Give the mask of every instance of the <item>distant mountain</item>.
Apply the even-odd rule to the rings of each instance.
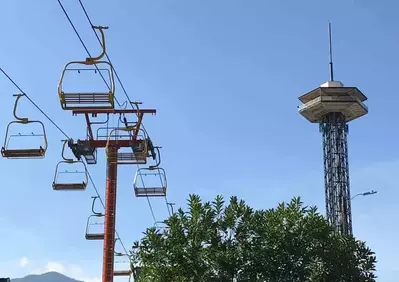
[[[11,282],[85,282],[83,281],[78,281],[56,272],[50,272],[39,275],[29,275],[23,278],[13,279],[11,279]]]

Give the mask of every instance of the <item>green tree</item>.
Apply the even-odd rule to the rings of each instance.
[[[375,281],[375,255],[364,243],[350,236],[346,236],[335,233],[323,216],[317,212],[317,207],[305,207],[299,198],[292,199],[290,203],[280,203],[275,209],[263,210],[254,210],[235,197],[231,197],[230,201],[226,206],[222,196],[217,196],[213,202],[202,202],[198,195],[190,195],[188,202],[188,211],[180,209],[167,220],[165,228],[149,228],[140,241],[134,243],[132,251],[133,263],[143,266],[138,281],[147,282],[279,282],[368,282]]]

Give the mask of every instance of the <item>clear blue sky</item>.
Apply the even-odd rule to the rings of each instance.
[[[333,23],[333,42],[335,62],[335,78],[348,86],[358,86],[368,97],[369,115],[350,124],[349,151],[352,194],[373,189],[379,191],[375,196],[355,198],[352,205],[354,233],[377,253],[379,281],[396,282],[399,272],[397,232],[397,213],[399,154],[397,147],[397,105],[399,101],[394,85],[397,80],[399,60],[398,16],[399,4],[394,1],[351,0],[347,1],[224,1],[162,1],[84,1],[94,24],[107,25],[108,52],[132,100],[142,100],[145,106],[158,109],[157,116],[147,116],[144,122],[153,140],[163,147],[163,164],[168,173],[169,186],[168,198],[179,206],[184,205],[189,193],[198,193],[207,200],[218,194],[239,196],[256,208],[269,208],[300,194],[306,205],[318,205],[324,214],[324,191],[321,138],[317,125],[309,123],[297,113],[298,97],[328,80],[328,60],[327,29],[328,19]],[[94,188],[90,187],[83,193],[56,193],[51,187],[55,166],[60,157],[62,135],[30,104],[26,101],[20,108],[31,117],[45,121],[49,142],[48,154],[44,160],[0,160],[3,181],[0,202],[0,274],[16,277],[53,268],[78,278],[100,277],[101,271],[102,242],[85,242],[84,233]],[[0,66],[71,136],[82,136],[85,130],[83,119],[60,109],[57,93],[57,84],[64,64],[70,60],[84,59],[86,54],[56,1],[2,1],[0,12],[1,37]],[[134,167],[122,167],[119,172],[117,228],[126,246],[130,246],[153,221],[146,199],[135,198],[132,187]],[[64,0],[65,6],[91,52],[96,54],[99,46],[76,0]],[[18,92],[5,77],[0,74],[0,127],[3,131],[12,116],[13,94]],[[105,182],[104,154],[100,153],[99,165],[89,167],[96,184],[103,195]],[[161,220],[168,215],[163,199],[152,200],[157,220]],[[117,97],[124,102],[124,96],[118,85]]]

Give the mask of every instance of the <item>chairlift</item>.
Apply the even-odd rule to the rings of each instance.
[[[115,256],[117,257],[126,256],[129,258],[129,261],[119,261],[121,262],[115,261],[115,263],[121,263],[119,264],[126,263],[124,264],[128,263],[130,269],[126,269],[120,270],[118,269],[114,269],[114,276],[131,276],[133,272],[133,265],[130,259],[129,255],[115,252]]]
[[[111,63],[102,59],[106,52],[105,41],[105,37],[103,29],[107,29],[107,27],[97,26],[93,28],[100,30],[102,41],[102,52],[98,57],[88,58],[84,61],[73,61],[66,64],[62,73],[58,86],[58,93],[62,109],[66,110],[87,109],[114,109],[114,96],[115,92],[114,73],[113,67]],[[109,86],[109,92],[66,92],[63,90],[64,78],[66,71],[71,70],[85,70],[82,68],[75,68],[70,66],[79,66],[83,65],[88,66],[95,66],[97,71],[99,65],[105,66],[108,74],[108,79],[107,86]]]
[[[13,114],[16,120],[10,122],[7,127],[6,132],[4,143],[1,149],[1,153],[3,157],[8,158],[44,158],[48,146],[46,134],[44,124],[40,121],[35,121],[24,118],[18,117],[16,113],[19,99],[26,94],[17,94],[13,95],[16,99],[14,106]],[[27,139],[27,137],[40,137],[42,140],[42,145],[38,146],[40,148],[21,148],[15,149],[13,145],[10,145],[10,141],[13,140],[11,143],[14,143],[15,140],[21,140],[21,138]],[[36,124],[40,124],[40,133],[22,134],[21,133],[15,134],[11,133],[11,129],[17,124],[28,125]]]
[[[147,168],[139,168],[136,172],[134,179],[134,188],[136,197],[147,197],[145,196],[154,197],[159,197],[166,196],[167,184],[166,174],[164,169],[159,167],[149,167]],[[149,179],[151,176],[152,180],[156,180],[156,182],[151,182],[151,184],[147,186],[145,185],[146,181],[143,179]],[[138,183],[141,182],[141,185]]]
[[[81,191],[86,189],[88,182],[88,172],[86,166],[83,161],[79,160],[75,161],[71,159],[66,158],[64,154],[65,150],[65,147],[69,140],[65,140],[62,149],[61,155],[63,160],[57,164],[54,179],[52,186],[54,190],[63,191]],[[60,175],[74,175],[83,176],[82,182],[68,182],[60,177]],[[75,167],[79,170],[71,171],[66,170],[64,171],[59,170],[64,165]]]
[[[93,218],[97,218],[104,217],[104,214],[100,213],[94,211],[94,207],[95,201],[98,197],[99,196],[92,197],[93,199],[92,206],[92,210],[93,214],[88,217],[86,228],[86,232],[85,236],[86,240],[104,240],[104,231],[102,232],[97,232],[99,231],[93,232],[90,228],[96,225],[104,225],[104,222],[102,222],[94,221]]]
[[[134,188],[136,197],[144,197],[148,196],[153,197],[159,197],[166,196],[167,182],[165,170],[159,166],[161,162],[161,157],[159,147],[153,147],[152,152],[153,158],[157,160],[157,164],[147,167],[149,168],[139,168],[136,172],[133,183]],[[146,185],[149,181],[151,184]],[[156,149],[157,153],[154,153]],[[138,183],[141,182],[141,185]]]
[[[133,135],[137,130],[137,126],[132,126],[124,128],[121,127],[112,129],[108,137],[106,147],[106,153],[108,161],[112,163],[121,164],[147,164],[148,148],[148,140],[145,133],[142,129],[138,130],[143,134],[138,135],[136,140],[133,140]],[[132,140],[131,148],[121,148],[117,151],[113,150],[110,150],[110,142],[113,137],[117,144],[117,141],[120,138],[128,137],[131,142]],[[128,134],[116,134],[117,131],[128,132]],[[128,152],[121,150],[129,150]]]
[[[104,223],[102,222],[93,222],[90,220],[94,217],[102,217],[105,215],[90,215],[87,222],[85,238],[88,240],[104,240],[104,232],[92,232],[90,228],[96,225],[104,225]]]

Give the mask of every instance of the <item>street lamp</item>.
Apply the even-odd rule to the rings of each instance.
[[[360,193],[357,194],[351,198],[352,201],[355,197],[360,196],[366,196],[374,194],[378,193],[376,192],[378,191],[371,190],[371,191]]]

